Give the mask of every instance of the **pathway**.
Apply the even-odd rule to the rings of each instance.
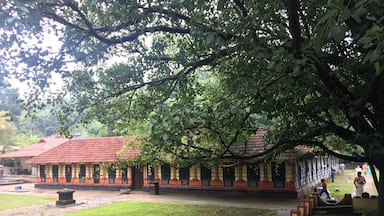
[[[76,201],[76,205],[65,207],[56,207],[55,202],[46,204],[0,211],[0,215],[5,216],[15,216],[22,215],[35,216],[64,215],[71,212],[75,212],[84,209],[97,207],[102,205],[120,201],[135,201],[158,202],[183,203],[194,204],[206,204],[226,206],[234,206],[248,208],[259,208],[270,209],[278,211],[278,216],[289,215],[290,210],[295,208],[300,202],[300,200],[274,199],[268,199],[261,197],[235,197],[211,195],[201,195],[195,194],[189,195],[174,193],[155,195],[150,195],[149,193],[138,191],[133,191],[129,194],[122,195],[118,192],[114,191],[105,191],[77,190],[74,194],[74,198]],[[23,184],[23,192],[15,192],[14,185],[0,186],[0,193],[23,194],[29,194],[34,195],[38,194],[57,197],[56,190],[46,189],[36,189],[31,182],[30,184]]]

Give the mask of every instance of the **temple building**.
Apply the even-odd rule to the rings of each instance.
[[[127,142],[140,142],[134,137],[106,137],[100,138],[72,139],[27,161],[37,169],[35,186],[41,188],[58,188],[117,190],[123,189],[140,190],[147,190],[152,182],[158,182],[160,186],[160,191],[200,191],[240,192],[252,194],[273,195],[277,193],[286,197],[296,198],[301,194],[309,192],[319,183],[321,178],[329,178],[332,167],[338,169],[338,159],[328,155],[315,155],[308,146],[299,146],[292,150],[284,153],[274,160],[270,161],[249,161],[245,163],[241,163],[230,161],[223,161],[218,167],[208,167],[201,164],[196,164],[186,167],[171,163],[163,163],[158,165],[134,163],[133,158],[140,153],[140,149],[131,147],[141,145],[127,145]],[[265,131],[257,131],[246,144],[240,144],[234,147],[241,149],[245,154],[259,152],[265,150],[264,139]]]

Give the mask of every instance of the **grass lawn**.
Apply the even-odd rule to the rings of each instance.
[[[21,207],[25,206],[29,206],[47,203],[55,201],[55,197],[39,196],[28,195],[22,194],[0,194],[0,211],[8,209]]]
[[[234,215],[251,216],[276,216],[277,212],[273,210],[261,209],[247,208],[229,207],[223,206],[201,205],[179,204],[158,203],[142,202],[118,202],[112,204],[90,209],[85,210],[73,213],[67,215],[74,216],[86,216],[90,215],[95,216],[102,216],[106,215],[110,216],[119,215],[151,216],[168,216],[172,215],[195,216],[230,216]]]
[[[354,186],[353,182],[355,177],[356,177],[356,173],[354,169],[346,169],[343,175],[339,173],[337,173],[336,177],[334,182],[331,182],[331,179],[327,179],[327,183],[328,189],[331,193],[332,197],[334,197],[338,200],[340,200],[344,198],[344,194],[348,193],[348,194],[352,193],[353,188]],[[377,195],[378,194],[375,188],[373,193]]]
[[[350,194],[352,193],[353,185],[353,181],[355,177],[356,173],[354,169],[346,169],[343,175],[339,173],[337,173],[336,177],[334,182],[331,182],[331,178],[327,180],[328,189],[331,193],[332,197],[334,197],[338,200],[340,200],[344,198],[344,194]]]

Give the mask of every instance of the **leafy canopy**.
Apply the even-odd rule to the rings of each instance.
[[[384,5],[382,1],[344,0],[326,1],[319,0],[251,1],[242,0],[190,1],[77,1],[65,0],[61,1],[14,1],[3,3],[1,45],[2,69],[14,73],[18,78],[32,81],[35,85],[31,90],[31,98],[45,99],[52,74],[60,74],[64,80],[63,91],[52,93],[53,103],[62,106],[64,112],[77,111],[85,122],[93,115],[104,121],[116,122],[123,133],[144,131],[153,151],[173,153],[176,159],[188,156],[223,159],[229,155],[242,160],[242,155],[231,151],[231,146],[246,139],[260,125],[257,120],[261,116],[275,121],[269,122],[274,133],[271,139],[283,151],[301,143],[317,146],[325,151],[345,159],[368,161],[384,171],[382,160],[384,153],[384,101],[383,48],[384,44],[383,17]],[[56,35],[62,44],[59,51],[43,45],[47,32]],[[344,143],[340,148],[357,149],[354,157],[333,152],[328,143]],[[62,114],[63,122],[68,114]]]

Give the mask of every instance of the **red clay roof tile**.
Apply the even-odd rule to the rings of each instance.
[[[137,142],[136,138],[132,136],[133,137],[113,137],[93,138],[73,139],[61,145],[31,159],[26,162],[30,164],[51,163],[85,163],[92,162],[96,163],[103,162],[112,162],[116,160],[116,153],[123,149],[126,144],[130,141]],[[141,151],[136,149],[131,149],[131,150],[123,154],[125,158],[126,157],[134,156]]]
[[[68,139],[62,138],[54,138],[48,137],[50,138],[44,138],[40,139],[37,143],[30,145],[22,149],[16,151],[10,152],[0,155],[0,158],[12,158],[29,157],[33,157],[43,153],[44,152],[64,143],[68,141]]]

